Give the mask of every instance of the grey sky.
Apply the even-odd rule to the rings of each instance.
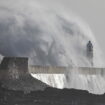
[[[57,9],[62,9],[62,8],[66,10],[69,14],[69,10],[71,14],[71,10],[72,11],[79,16],[86,22],[88,23],[92,31],[96,37],[96,39],[97,39],[100,46],[105,53],[104,38],[105,40],[105,11],[104,13],[105,7],[105,0],[34,0],[40,2],[41,2],[50,7]],[[10,5],[11,7],[11,5],[14,6],[11,1],[12,1],[14,0],[9,0],[8,2]],[[4,2],[6,5],[7,0],[5,3],[4,1],[6,0],[0,0],[0,2]],[[24,4],[24,0],[23,0],[19,3],[21,4]],[[33,0],[28,0],[25,2],[30,2]]]
[[[63,8],[68,13],[70,12],[71,15],[71,11],[81,17],[85,22],[89,24],[90,28],[96,37],[96,40],[97,38],[99,44],[103,51],[104,53],[105,51],[104,41],[105,35],[104,37],[105,32],[105,28],[104,30],[105,24],[105,11],[104,13],[105,7],[105,0],[35,0],[36,1],[40,3],[42,3],[46,5],[47,7],[52,8],[50,7],[61,10],[60,12],[61,12]],[[16,3],[15,0],[7,0],[9,1],[4,0],[0,0],[0,4],[1,8],[3,4],[4,4],[10,7],[15,7],[14,3]],[[30,0],[24,1],[26,0],[19,0],[21,1],[17,1],[19,5],[18,4],[17,8],[20,8],[20,6],[24,6],[22,4],[26,3],[27,6],[27,2],[30,3],[34,0]],[[35,5],[37,5],[36,3]],[[35,11],[34,9],[33,11]],[[34,5],[33,6],[34,8]]]
[[[44,0],[41,2],[45,2],[46,4],[51,6],[52,5],[53,7],[56,6],[54,7],[58,6],[59,8],[59,5],[63,5],[60,7],[62,7],[69,12],[69,11],[71,12],[72,11],[76,14],[78,15],[84,20],[88,23],[92,31],[96,37],[97,40],[100,46],[104,53],[105,53],[105,40],[104,42],[105,38],[105,0],[51,0],[53,1],[49,0]]]
[[[104,43],[105,39],[105,0],[66,0],[66,3],[68,3],[64,5],[67,5],[68,8],[69,9],[70,8],[82,17],[89,25],[91,29],[95,35],[100,45],[100,48],[101,46],[103,50],[105,53],[105,44],[104,46],[105,42]]]

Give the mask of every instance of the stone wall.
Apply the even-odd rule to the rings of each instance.
[[[28,74],[28,58],[14,57],[4,57],[4,58],[1,63],[0,66],[0,71],[4,79],[5,78],[11,78],[16,79],[14,78],[19,78],[19,76],[26,76],[24,75]]]
[[[39,80],[36,79],[31,76],[28,70],[28,58],[16,57],[4,57],[4,58],[1,63],[0,66],[0,82],[2,85],[2,87],[12,90],[21,90],[25,92],[25,93],[37,90],[42,90],[46,88],[47,87],[48,87],[47,85]]]

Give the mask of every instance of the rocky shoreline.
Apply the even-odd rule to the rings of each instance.
[[[3,89],[0,85],[0,105],[105,105],[105,94],[101,95],[95,95],[87,92],[87,91],[71,89],[61,89],[53,88],[49,87],[47,88],[43,91],[33,91],[29,93],[25,94],[24,91],[17,91],[11,90],[4,88]]]

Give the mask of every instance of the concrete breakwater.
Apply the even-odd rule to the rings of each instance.
[[[6,75],[7,72],[4,71],[9,71],[8,72],[8,74],[9,74],[14,77],[13,75],[19,74],[17,75],[22,76],[32,73],[37,74],[37,73],[42,74],[67,74],[69,72],[74,72],[79,74],[88,75],[97,75],[102,74],[100,75],[105,75],[105,68],[101,68],[87,67],[65,67],[49,66],[36,66],[38,65],[34,66],[36,65],[31,66],[33,65],[28,65],[28,58],[20,57],[4,57],[4,58],[1,63],[0,66],[0,73],[1,71],[3,75],[3,72],[5,72]]]
[[[13,58],[7,57],[5,58],[4,58],[0,66],[0,105],[44,105],[42,104],[50,105],[48,104],[55,105],[69,105],[67,104],[74,105],[105,105],[105,94],[101,95],[94,95],[83,90],[73,89],[59,89],[50,87],[42,82],[34,78],[29,74],[32,73],[46,73],[50,74],[50,73],[54,74],[55,73],[59,74],[67,73],[68,70],[73,73],[79,75],[96,75],[103,74],[104,76],[104,69],[92,68],[94,69],[88,68],[76,68],[58,67],[50,67],[32,66],[28,66],[28,59],[26,58]],[[41,90],[43,90],[44,91],[39,91]],[[36,91],[37,89],[38,91]],[[79,74],[78,73],[79,71]]]
[[[47,66],[29,66],[28,68],[30,73],[34,73],[35,74],[39,73],[40,74],[66,74],[70,72],[72,72],[85,75],[97,75],[102,74],[100,75],[105,75],[105,68],[98,68],[84,67],[55,67],[49,66],[51,67]]]
[[[9,89],[16,90],[21,90],[27,93],[27,92],[39,90],[43,90],[47,87],[51,87],[52,85],[55,87],[57,87],[57,84],[61,86],[63,83],[65,87],[63,88],[72,88],[76,89],[87,90],[92,93],[98,94],[102,94],[105,93],[105,68],[99,68],[81,67],[63,67],[45,66],[32,66],[28,65],[28,58],[14,57],[4,57],[0,65],[0,82],[1,82],[3,87],[5,87]],[[55,78],[53,74],[61,74],[61,75],[56,81],[56,77]],[[52,74],[49,81],[49,77],[48,75],[48,79],[46,75],[43,76],[43,74]],[[37,77],[33,77],[33,75],[31,74],[36,74],[36,76]],[[38,74],[42,74],[42,76],[37,75]],[[42,80],[47,80],[47,84],[45,81]],[[52,78],[52,83],[51,81]],[[66,85],[65,83],[66,80]],[[55,81],[55,86],[54,84]]]
[[[44,90],[47,86],[48,88],[48,85],[44,83],[39,80],[36,79],[31,76],[28,70],[28,58],[14,57],[4,57],[0,65],[0,82],[2,85],[2,87],[12,90],[20,90],[25,92],[26,93],[33,91],[40,90]]]

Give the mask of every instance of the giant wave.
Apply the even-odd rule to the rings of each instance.
[[[29,64],[31,65],[52,66],[56,66],[77,67],[92,67],[92,66],[86,55],[86,45],[89,40],[91,40],[93,44],[94,48],[94,57],[93,59],[94,67],[103,67],[104,65],[104,61],[101,56],[101,52],[98,46],[97,42],[88,26],[80,20],[75,16],[73,14],[67,13],[63,10],[61,11],[50,8],[49,8],[40,2],[32,0],[28,1],[22,0],[23,3],[21,3],[21,0],[16,1],[16,3],[12,0],[8,2],[4,1],[0,2],[0,52],[2,56],[8,56],[25,57],[29,57]],[[93,90],[90,92],[97,93],[102,93],[100,89],[105,87],[105,82],[104,85],[100,85],[100,81],[104,81],[104,77],[100,75],[88,75],[88,76],[76,74],[75,73],[71,73],[67,75],[63,74],[32,74],[34,77],[54,87],[61,88],[76,88],[80,89]],[[13,4],[12,8],[10,5],[12,5]]]

